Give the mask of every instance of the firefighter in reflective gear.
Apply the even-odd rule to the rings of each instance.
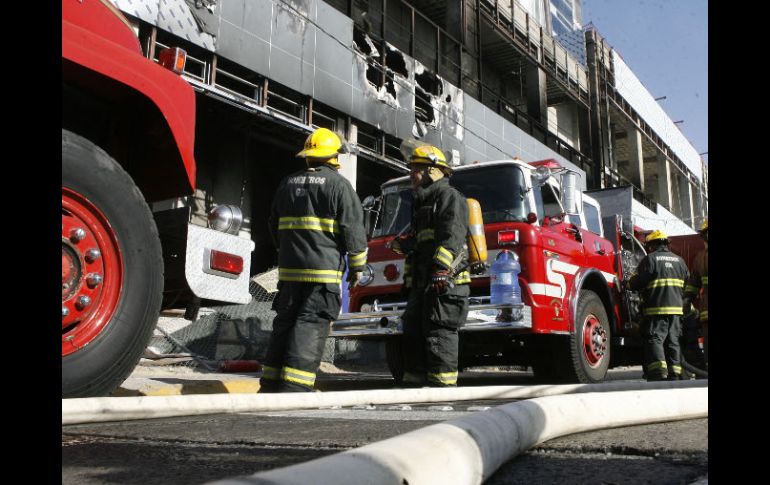
[[[403,385],[407,387],[433,386],[442,387],[456,386],[458,373],[458,330],[467,318],[470,275],[467,266],[467,251],[464,246],[468,232],[468,210],[466,198],[448,183],[452,172],[442,151],[429,145],[415,147],[409,160],[410,176],[414,192],[411,241],[401,247],[410,247],[405,263],[404,284],[408,293],[407,306],[403,315],[404,368]]]
[[[645,343],[644,352],[645,375],[648,381],[669,379],[674,380],[683,378],[679,340],[681,335],[681,321],[683,301],[682,296],[685,282],[688,278],[688,269],[682,258],[669,251],[667,235],[658,229],[649,234],[646,240],[648,254],[643,258],[629,282],[630,289],[641,292],[644,321],[641,327],[642,337]]]
[[[339,174],[338,153],[346,153],[346,147],[336,134],[325,128],[319,128],[308,137],[302,150],[296,156],[306,158],[308,168],[285,178],[277,189],[269,218],[269,227],[272,238],[278,250],[279,290],[273,304],[276,314],[263,367],[264,371],[261,381],[261,392],[291,392],[312,391],[330,327],[330,321],[338,317],[340,309],[340,288],[347,252],[348,280],[351,287],[356,285],[366,264],[367,244],[361,203],[349,181]]]
[[[705,244],[705,248],[695,256],[690,277],[686,284],[684,294],[684,309],[689,309],[692,302],[698,300],[700,327],[704,342],[704,355],[706,367],[708,369],[708,220],[706,219],[702,225],[699,232]]]

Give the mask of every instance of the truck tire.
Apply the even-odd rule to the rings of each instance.
[[[151,213],[141,193],[129,175],[108,154],[85,138],[62,129],[62,398],[107,395],[123,382],[135,367],[151,337],[159,315],[163,286],[163,260],[158,232]]]
[[[402,336],[396,336],[386,340],[385,345],[386,361],[389,369],[394,379],[396,385],[401,385],[403,381],[404,370],[403,349]]]
[[[569,336],[570,358],[566,360],[568,365],[564,365],[562,374],[569,382],[592,383],[601,382],[606,375],[610,360],[610,330],[609,319],[601,299],[595,292],[588,290],[581,290],[578,300],[574,332]]]

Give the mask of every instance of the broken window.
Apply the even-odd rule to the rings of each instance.
[[[353,38],[354,48],[365,55],[373,57],[381,57],[378,49],[371,37],[362,29],[356,26],[354,29]]]
[[[430,98],[417,92],[415,98],[415,118],[417,121],[432,125],[435,121],[434,113],[434,109],[430,102]]]
[[[385,62],[387,67],[395,73],[399,74],[406,78],[410,77],[409,76],[407,66],[404,56],[401,52],[389,46],[388,45],[388,49]]]
[[[442,81],[435,75],[426,69],[423,69],[422,72],[415,74],[415,81],[420,88],[427,93],[434,96],[441,96],[443,89]]]
[[[392,95],[395,100],[397,96],[393,77],[390,73],[387,73],[386,78],[386,80],[384,84],[386,92]]]
[[[415,118],[417,122],[421,122],[430,125],[435,125],[436,120],[432,103],[433,97],[441,96],[443,91],[443,85],[441,79],[420,65],[415,71]]]
[[[367,62],[366,77],[368,82],[378,89],[383,85],[383,77],[382,68],[375,62],[370,60]]]

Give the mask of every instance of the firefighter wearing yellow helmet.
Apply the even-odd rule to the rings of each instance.
[[[314,164],[318,163],[327,164],[339,168],[340,166],[336,156],[342,152],[343,144],[339,136],[330,130],[325,128],[319,128],[307,137],[302,151],[297,153],[297,157],[307,158],[309,164]]]
[[[275,194],[269,220],[269,229],[278,252],[279,290],[273,304],[276,314],[264,364],[260,392],[297,392],[313,390],[317,372],[330,328],[330,321],[336,319],[340,310],[340,287],[347,253],[348,281],[351,287],[357,285],[366,264],[367,243],[363,220],[363,210],[358,197],[350,182],[338,173],[340,165],[336,156],[346,151],[340,137],[328,129],[319,128],[308,137],[302,150],[296,156],[306,158],[307,168],[292,174],[282,181]]]
[[[448,183],[452,171],[442,151],[432,145],[418,144],[410,153],[408,160],[414,197],[410,237],[400,246],[407,255],[404,273],[404,291],[407,295],[407,306],[403,315],[403,386],[408,387],[420,387],[424,385],[439,387],[456,387],[458,374],[458,330],[467,318],[470,275],[467,269],[467,253],[464,246],[468,232],[468,206],[465,197]]]
[[[695,257],[691,274],[685,288],[684,297],[685,295],[684,308],[689,309],[691,303],[697,303],[699,311],[699,318],[701,330],[704,340],[704,357],[707,369],[708,367],[708,218],[701,225],[699,233],[704,242],[705,247]]]
[[[670,251],[668,245],[668,237],[662,230],[656,230],[647,235],[646,242],[648,253],[639,264],[636,272],[629,281],[629,289],[642,292],[642,311],[644,318],[640,330],[644,345],[644,371],[647,381],[667,380],[675,380],[683,378],[681,351],[679,341],[681,334],[681,318],[683,314],[682,292],[689,273],[686,265],[682,258]]]

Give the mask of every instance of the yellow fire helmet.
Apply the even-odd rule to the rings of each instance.
[[[648,235],[645,241],[647,243],[658,240],[667,240],[668,238],[666,234],[662,231],[660,230],[656,230],[654,231]]]
[[[336,155],[340,153],[342,142],[339,136],[330,130],[325,128],[318,128],[311,134],[306,139],[303,150],[296,154],[297,157],[311,158],[330,158],[327,163],[338,167],[339,163],[337,160]]]
[[[708,219],[705,219],[700,228],[699,232],[702,232],[708,230]]]
[[[436,147],[429,145],[421,145],[414,149],[409,159],[409,165],[418,164],[422,164],[440,167],[452,171],[452,169],[447,162],[446,158],[442,152]]]

